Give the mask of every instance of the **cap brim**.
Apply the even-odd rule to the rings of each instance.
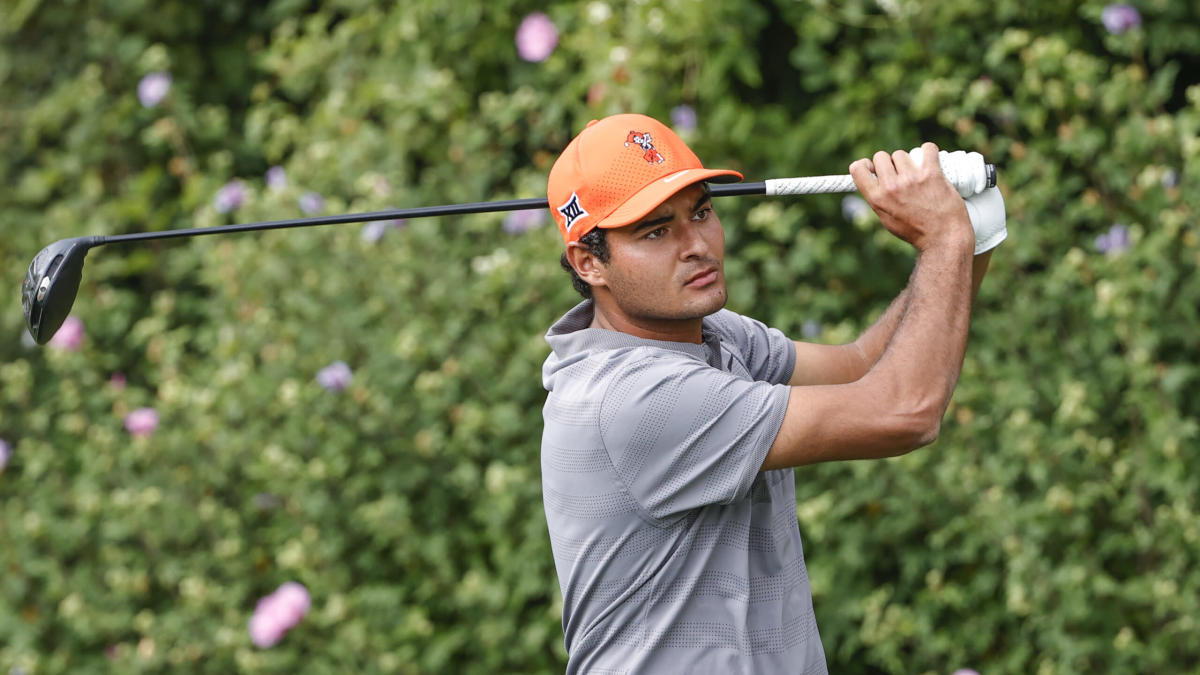
[[[737,171],[713,169],[684,169],[657,179],[637,192],[594,227],[609,229],[622,227],[639,221],[677,192],[698,182],[707,181],[722,183],[731,183],[743,180],[743,175]]]

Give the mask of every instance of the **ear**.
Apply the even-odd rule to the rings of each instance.
[[[586,246],[578,242],[572,242],[567,245],[566,253],[568,261],[580,278],[592,286],[606,286],[606,265],[590,252]]]

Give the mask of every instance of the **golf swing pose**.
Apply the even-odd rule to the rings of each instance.
[[[971,301],[993,248],[1006,237],[1003,199],[994,185],[995,173],[976,153],[938,153],[932,143],[911,152],[879,153],[851,164],[850,175],[773,179],[741,184],[738,172],[708,169],[670,129],[645,115],[617,115],[592,124],[567,146],[550,173],[547,198],[461,204],[204,228],[63,239],[44,248],[30,263],[21,290],[23,312],[33,341],[45,345],[64,322],[76,298],[87,251],[107,244],[368,221],[549,207],[567,246],[562,261],[585,300],[556,322],[546,336],[553,350],[544,366],[545,401],[542,464],[544,504],[563,598],[563,623],[571,673],[823,673],[827,670],[814,615],[795,509],[794,475],[789,468],[822,461],[894,456],[933,441],[962,363]],[[852,343],[833,347],[796,342],[752,319],[725,310],[724,233],[710,198],[725,195],[780,195],[853,190],[861,191],[888,230],[919,250],[917,265],[907,286],[877,322]]]
[[[824,673],[828,670],[816,623],[797,521],[793,467],[824,461],[897,456],[934,441],[961,368],[972,300],[993,247],[1005,237],[1003,202],[993,187],[965,200],[929,157],[937,148],[926,143],[921,152],[878,153],[849,166],[855,184],[889,231],[918,249],[918,259],[909,283],[883,315],[852,344],[833,346],[795,342],[756,320],[725,310],[724,233],[706,183],[741,180],[736,171],[708,169],[669,128],[647,116],[619,114],[590,124],[567,146],[550,171],[548,204],[566,244],[563,262],[584,299],[546,333],[552,351],[542,369],[547,391],[541,454],[544,504],[563,600],[563,625],[571,673]]]

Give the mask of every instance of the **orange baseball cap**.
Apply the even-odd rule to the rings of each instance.
[[[566,243],[576,241],[594,228],[617,228],[637,222],[678,191],[697,182],[707,180],[724,183],[742,180],[742,173],[730,170],[706,169],[682,139],[667,126],[648,116],[637,114],[619,114],[590,122],[567,146],[552,167],[548,178],[547,193],[550,210]]]

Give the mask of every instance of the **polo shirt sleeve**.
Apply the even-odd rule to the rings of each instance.
[[[646,516],[657,521],[671,520],[692,509],[713,504],[728,504],[746,496],[778,432],[788,405],[789,386],[746,380],[710,366],[700,360],[657,353],[650,357],[629,361],[614,369],[601,404],[599,422],[602,441],[617,475]]]
[[[740,357],[743,365],[754,379],[774,383],[787,384],[790,380],[795,363],[795,344],[780,331],[752,318],[723,309],[711,316],[709,320],[731,352]]]

